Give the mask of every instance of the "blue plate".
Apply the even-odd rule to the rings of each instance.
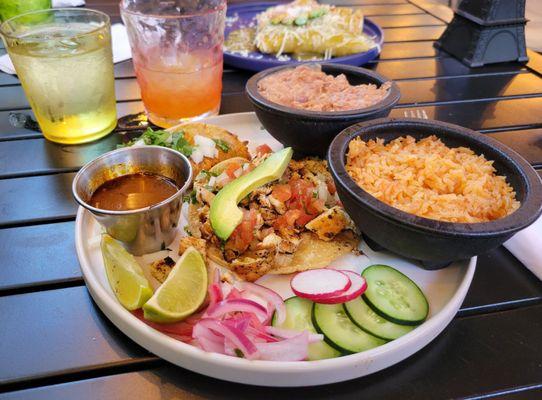
[[[245,55],[224,51],[224,63],[230,66],[242,69],[254,71],[261,71],[268,68],[289,64],[297,64],[302,62],[291,59],[279,59],[273,55],[256,52],[252,52]],[[228,19],[226,24],[225,33],[226,38],[231,31],[254,24],[256,15],[270,7],[279,4],[276,2],[261,2],[257,3],[229,5],[227,12]],[[376,46],[368,51],[341,57],[332,58],[326,62],[360,66],[376,58],[380,53],[382,44],[384,39],[382,29],[376,24],[369,19],[365,17],[363,32],[373,39],[376,44]]]

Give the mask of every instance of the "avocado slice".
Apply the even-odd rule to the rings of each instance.
[[[211,225],[216,235],[223,240],[227,240],[235,229],[241,223],[243,216],[243,212],[236,206],[240,201],[251,192],[259,187],[276,180],[280,179],[288,165],[293,153],[292,148],[288,147],[271,155],[252,171],[236,179],[228,184],[218,192],[211,204],[209,217]]]

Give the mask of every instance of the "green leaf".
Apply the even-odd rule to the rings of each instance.
[[[117,145],[120,147],[129,147],[133,145],[137,142],[141,140],[147,145],[153,145],[165,147],[171,147],[171,133],[163,130],[158,130],[154,131],[150,126],[141,136],[135,138],[124,144]]]
[[[192,204],[197,204],[196,192],[197,191],[193,190],[187,195],[183,196],[183,202],[184,202]]]
[[[184,131],[179,131],[176,138],[174,142],[173,148],[177,150],[183,154],[188,157],[192,154],[194,150],[194,146],[191,145],[184,137]]]
[[[221,139],[213,139],[218,148],[224,152],[228,152],[230,149],[230,147],[228,143]]]
[[[205,177],[209,177],[213,175],[207,170],[202,169],[199,173],[196,179],[200,178],[201,179]]]

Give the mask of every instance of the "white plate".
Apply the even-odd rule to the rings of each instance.
[[[411,262],[387,253],[374,253],[362,243],[362,250],[367,256],[358,257],[350,255],[334,262],[333,266],[352,269],[360,271],[368,265],[378,263],[391,265],[412,278],[423,290],[430,304],[430,315],[424,323],[403,337],[371,350],[334,359],[306,362],[288,362],[254,361],[206,352],[160,333],[139,320],[118,303],[108,284],[97,239],[100,228],[90,213],[79,207],[76,222],[76,249],[85,281],[92,297],[103,312],[117,327],[133,340],[151,352],[181,367],[219,379],[247,384],[269,386],[306,386],[339,382],[364,376],[391,366],[407,358],[431,342],[451,321],[460,307],[472,281],[477,258],[455,263],[446,269],[435,271],[423,270]],[[241,113],[209,118],[206,122],[215,124],[237,134],[244,140],[249,140],[249,148],[254,149],[258,144],[267,143],[275,150],[281,147],[263,128],[253,113]],[[271,275],[263,277],[259,282],[276,290],[285,298],[289,295],[288,277]]]

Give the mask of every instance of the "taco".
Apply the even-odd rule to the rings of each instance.
[[[235,157],[251,158],[247,147],[247,143],[240,140],[237,136],[223,128],[213,125],[202,123],[188,123],[177,127],[176,132],[183,132],[185,139],[191,144],[196,146],[190,157],[194,170],[194,176],[197,176],[201,170],[206,170],[223,161]],[[211,156],[202,151],[198,151],[198,144],[200,148],[204,146],[202,138],[212,139],[214,146],[214,155]]]
[[[242,280],[253,281],[266,274],[286,274],[304,270],[324,267],[339,256],[356,250],[359,242],[351,220],[342,208],[325,161],[313,158],[290,161],[284,173],[280,179],[255,189],[238,204],[243,213],[243,219],[226,241],[221,241],[213,230],[209,216],[210,206],[216,194],[227,184],[259,165],[269,155],[261,153],[253,159],[237,158],[228,159],[201,173],[195,179],[192,193],[189,197],[187,236],[180,241],[180,253],[189,246],[201,247],[207,258],[231,270]]]
[[[166,130],[153,130],[149,128],[145,133],[126,144],[126,146],[139,145],[154,145],[172,148],[182,153],[189,158],[193,168],[194,176],[197,176],[201,170],[208,170],[216,164],[230,158],[236,157],[251,158],[246,143],[240,140],[237,136],[222,128],[217,126],[203,123],[188,123]]]

